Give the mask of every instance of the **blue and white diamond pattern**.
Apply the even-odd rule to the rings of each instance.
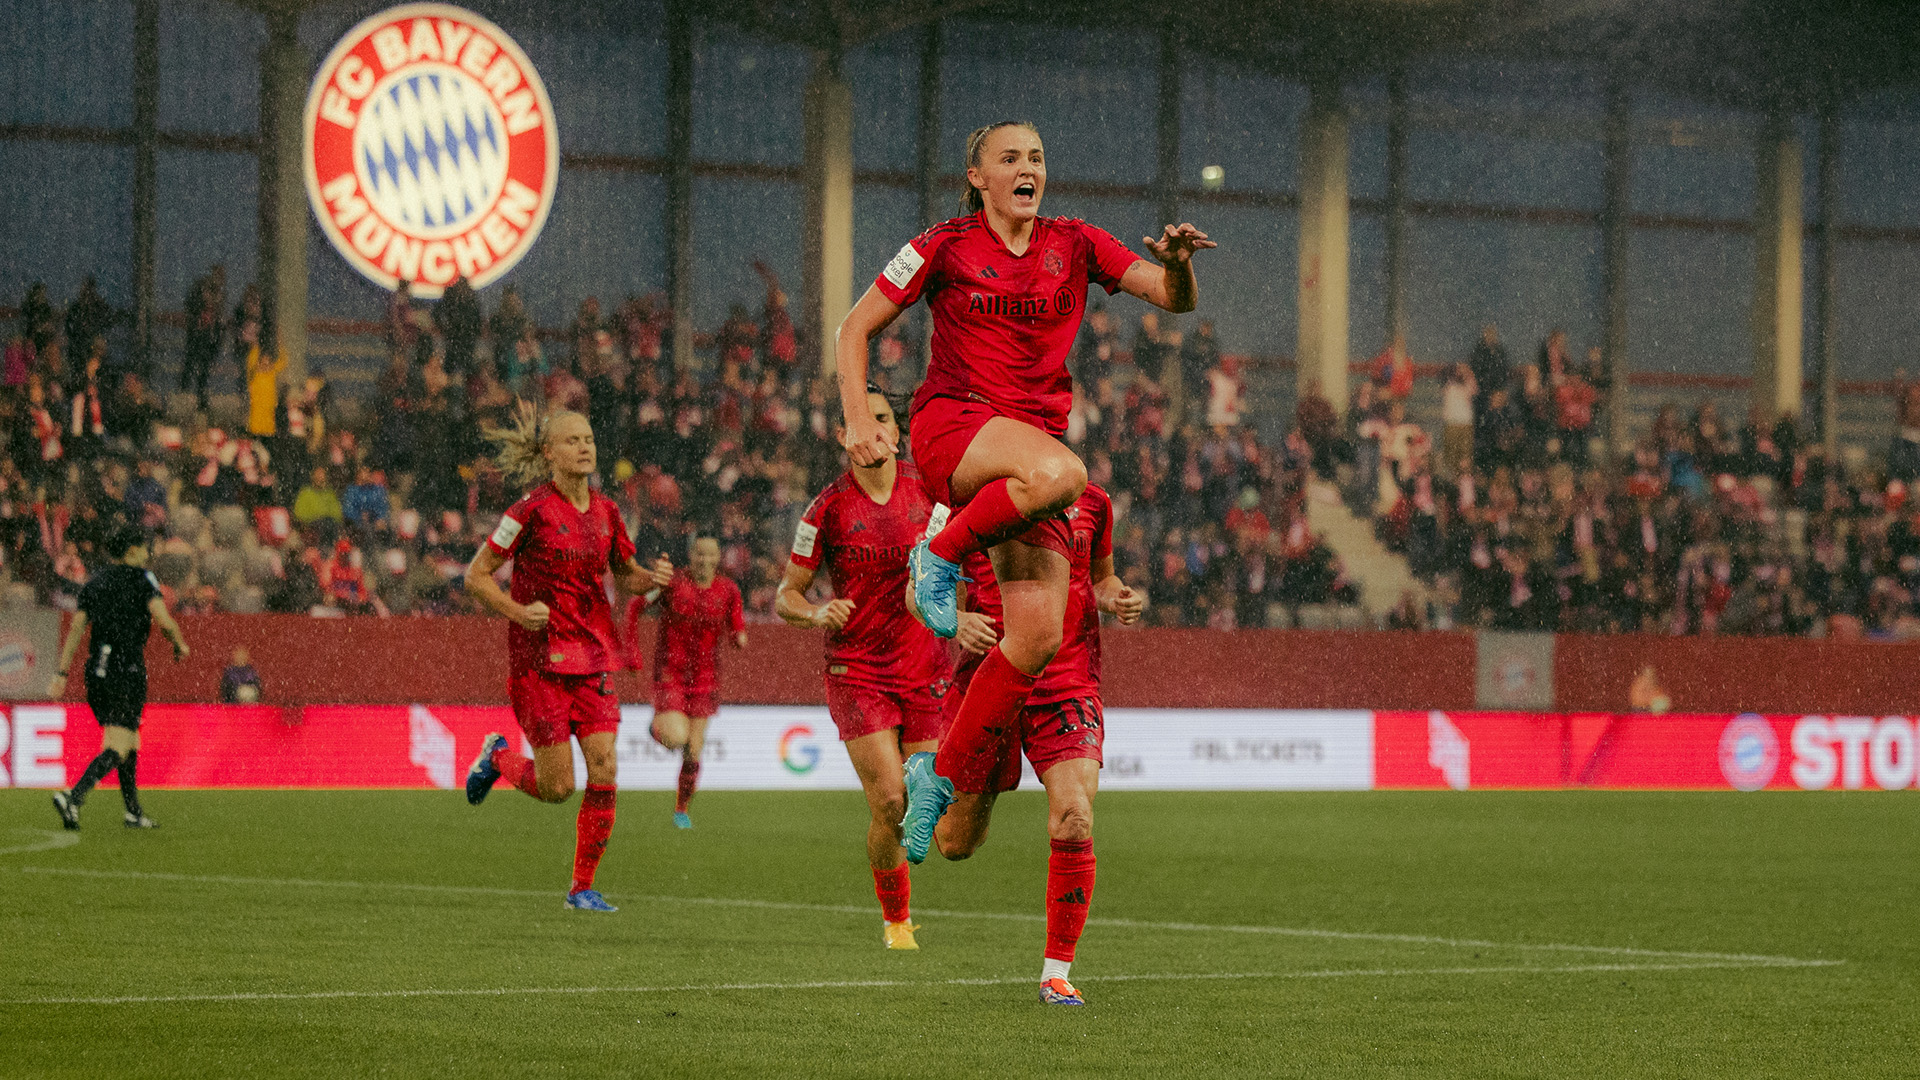
[[[484,89],[454,67],[422,63],[402,69],[375,88],[355,127],[355,157],[363,188],[381,215],[410,235],[431,240],[456,236],[477,224],[503,185],[507,163],[503,119]]]

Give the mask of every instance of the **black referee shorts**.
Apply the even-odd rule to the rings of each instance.
[[[87,703],[100,726],[119,726],[136,732],[140,729],[147,693],[147,676],[144,670],[129,672],[110,672],[105,676],[96,676],[89,669],[85,681]]]

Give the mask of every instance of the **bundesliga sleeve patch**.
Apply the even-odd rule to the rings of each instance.
[[[798,525],[792,551],[795,555],[805,558],[813,557],[815,550],[818,531],[817,527],[803,520]]]
[[[504,550],[509,549],[523,528],[523,523],[508,516],[503,516],[496,530],[490,539],[494,545]]]
[[[905,289],[926,260],[909,241],[885,266],[884,277],[897,288]]]

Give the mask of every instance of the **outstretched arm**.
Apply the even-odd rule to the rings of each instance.
[[[1197,286],[1190,259],[1196,252],[1218,246],[1206,234],[1190,223],[1165,226],[1161,238],[1143,238],[1152,256],[1160,265],[1156,267],[1145,260],[1136,261],[1121,279],[1121,288],[1129,294],[1170,312],[1183,314],[1197,307]]]

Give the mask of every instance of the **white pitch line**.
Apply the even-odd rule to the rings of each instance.
[[[20,854],[60,849],[77,845],[81,838],[77,831],[54,830],[31,828],[15,828],[9,831],[13,835],[27,835],[40,837],[38,841],[7,847],[0,847],[0,855]]]
[[[441,988],[127,996],[0,999],[0,1006],[58,1005],[106,1005],[414,998],[676,993],[1010,985],[1036,982],[1032,976],[987,978],[957,978],[941,980],[849,980],[620,986],[493,988]],[[1081,978],[1084,983],[1328,979],[1338,978],[1496,975],[1503,974],[1548,975],[1598,973],[1636,973],[1774,967],[1835,967],[1843,961],[1801,960],[1784,962],[1700,962],[1665,964],[1605,964],[1542,966],[1511,965],[1463,967],[1344,969],[1266,972],[1126,974]]]
[[[1583,953],[1665,959],[1714,961],[1753,965],[1799,965],[1841,962],[1756,954],[1648,949],[1635,947],[1558,943],[1512,943],[1422,935],[1257,925],[1213,924],[1178,921],[1152,921],[1095,916],[1087,921],[1088,926],[1155,931],[1248,934],[1468,948]],[[27,866],[12,868],[27,873],[249,886],[372,889],[449,894],[554,897],[557,891],[484,886],[181,874],[164,872]],[[753,899],[656,895],[627,896],[629,903],[674,903],[711,906],[860,915],[872,915],[872,907]],[[1045,922],[1044,914],[919,909],[918,914],[942,918],[1029,922]]]

